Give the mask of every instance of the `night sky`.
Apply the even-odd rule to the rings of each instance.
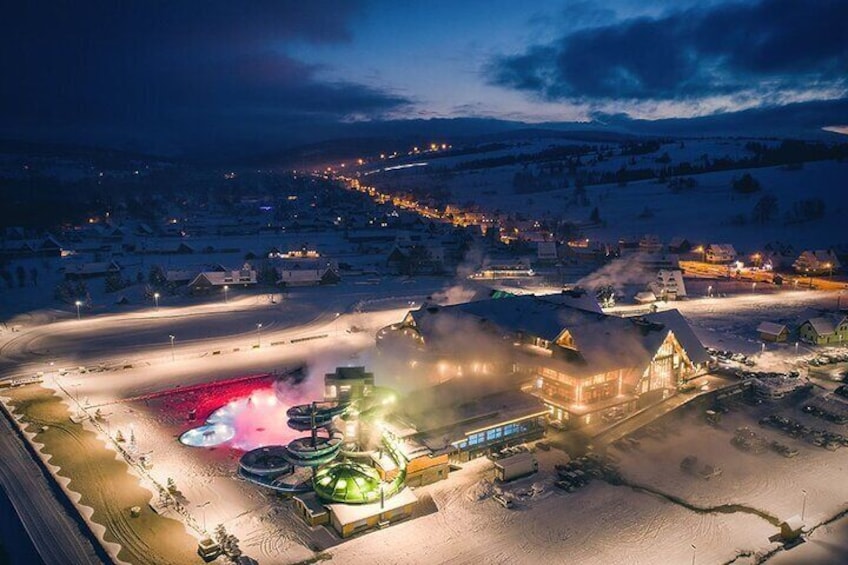
[[[602,120],[610,114],[642,119],[685,118],[848,97],[848,2],[841,0],[734,2],[711,0],[620,0],[537,2],[508,0],[362,1],[128,1],[30,0],[5,6],[0,49],[3,81],[0,87],[0,137],[108,143],[174,152],[193,144],[252,144],[258,146],[331,137],[349,122],[425,118],[478,117],[536,122]]]

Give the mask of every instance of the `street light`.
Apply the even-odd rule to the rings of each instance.
[[[169,335],[171,348],[172,358],[172,362],[175,361],[174,342],[175,338],[176,337],[172,334]]]
[[[75,303],[76,308],[77,312],[78,320],[81,320],[80,308],[82,304],[82,303],[80,300],[76,300]]]
[[[334,332],[337,334],[339,330],[338,329],[338,320],[341,314],[337,312],[335,315],[334,326]]]
[[[696,547],[694,544],[690,544],[693,551],[692,554],[692,565],[695,565],[696,557]]]
[[[756,284],[758,283],[754,282],[752,284],[752,293],[755,292],[756,288]]]
[[[155,307],[157,311],[159,307],[159,300],[160,294],[157,292],[155,292],[154,295]]]
[[[806,504],[807,496],[807,491],[802,489],[801,491],[803,495],[802,509],[801,518],[802,524],[804,521]]]
[[[225,296],[225,303],[228,303],[228,289],[229,289],[228,285],[224,285],[223,288],[223,289]]]
[[[211,502],[212,501],[207,501],[197,506],[202,510],[203,522],[203,533],[206,533],[206,508]]]
[[[710,297],[712,296],[712,285],[709,285],[707,291],[707,296]]]
[[[261,347],[261,333],[262,323],[257,323],[257,339],[258,339],[257,343],[257,347]]]

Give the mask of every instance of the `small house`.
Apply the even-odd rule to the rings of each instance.
[[[773,323],[774,322],[764,321],[759,324],[757,330],[759,337],[762,341],[775,342],[786,342],[789,335],[789,330],[787,326],[783,324]]]
[[[287,265],[276,268],[278,277],[277,284],[285,287],[298,286],[312,286],[334,284],[338,283],[342,279],[332,265],[312,266],[301,268],[297,265]]]
[[[658,236],[654,234],[645,234],[640,239],[638,243],[638,247],[640,251],[650,253],[656,253],[662,251],[662,242]]]
[[[656,280],[648,286],[654,295],[662,300],[667,301],[682,299],[687,296],[685,285],[681,271],[677,269],[669,270],[662,269],[658,271]]]
[[[121,272],[121,267],[114,261],[109,261],[105,262],[95,262],[81,263],[69,265],[65,268],[65,278],[74,280],[107,277],[109,274]]]
[[[720,244],[711,244],[706,247],[705,252],[705,260],[710,263],[723,264],[730,263],[736,260],[738,254],[732,244],[726,243],[722,243]]]
[[[830,250],[808,250],[802,252],[792,265],[796,272],[805,275],[815,275],[830,274],[840,269],[841,265],[835,253]]]
[[[232,285],[251,286],[257,284],[257,274],[255,270],[246,265],[241,270],[223,271],[225,272],[213,271],[200,272],[188,285],[191,293],[196,294],[208,293],[213,289]]]
[[[798,329],[800,339],[805,342],[816,345],[823,345],[848,343],[848,315],[839,314],[837,315],[826,315],[810,318],[802,322]]]
[[[544,262],[553,262],[558,259],[557,250],[557,246],[555,241],[541,241],[537,243],[537,260]]]
[[[780,537],[785,541],[793,541],[798,539],[803,533],[804,527],[804,523],[800,516],[794,515],[780,524]]]
[[[678,254],[682,254],[687,253],[692,249],[692,245],[690,241],[683,237],[679,236],[675,236],[669,241],[668,246],[668,251],[672,253]]]

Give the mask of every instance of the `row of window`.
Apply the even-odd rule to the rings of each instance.
[[[469,435],[467,439],[456,446],[461,450],[477,447],[487,444],[497,442],[504,438],[526,432],[530,429],[530,422],[524,422],[514,423],[501,426]]]

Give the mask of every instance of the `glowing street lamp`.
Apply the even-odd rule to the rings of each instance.
[[[712,296],[712,285],[709,285],[707,291],[707,296],[710,297]]]
[[[223,288],[224,293],[225,297],[225,303],[228,303],[228,289],[229,289],[228,285],[224,285]]]
[[[257,347],[261,347],[261,333],[262,323],[257,323],[256,328],[257,326]]]
[[[76,308],[77,312],[78,320],[81,320],[80,308],[82,304],[82,303],[80,300],[76,300],[75,303]]]
[[[175,337],[173,334],[169,334],[172,357],[172,362],[175,361],[175,357],[174,344]]]
[[[156,292],[155,292],[153,296],[154,298],[156,311],[157,310],[159,309],[159,301],[160,293]]]

